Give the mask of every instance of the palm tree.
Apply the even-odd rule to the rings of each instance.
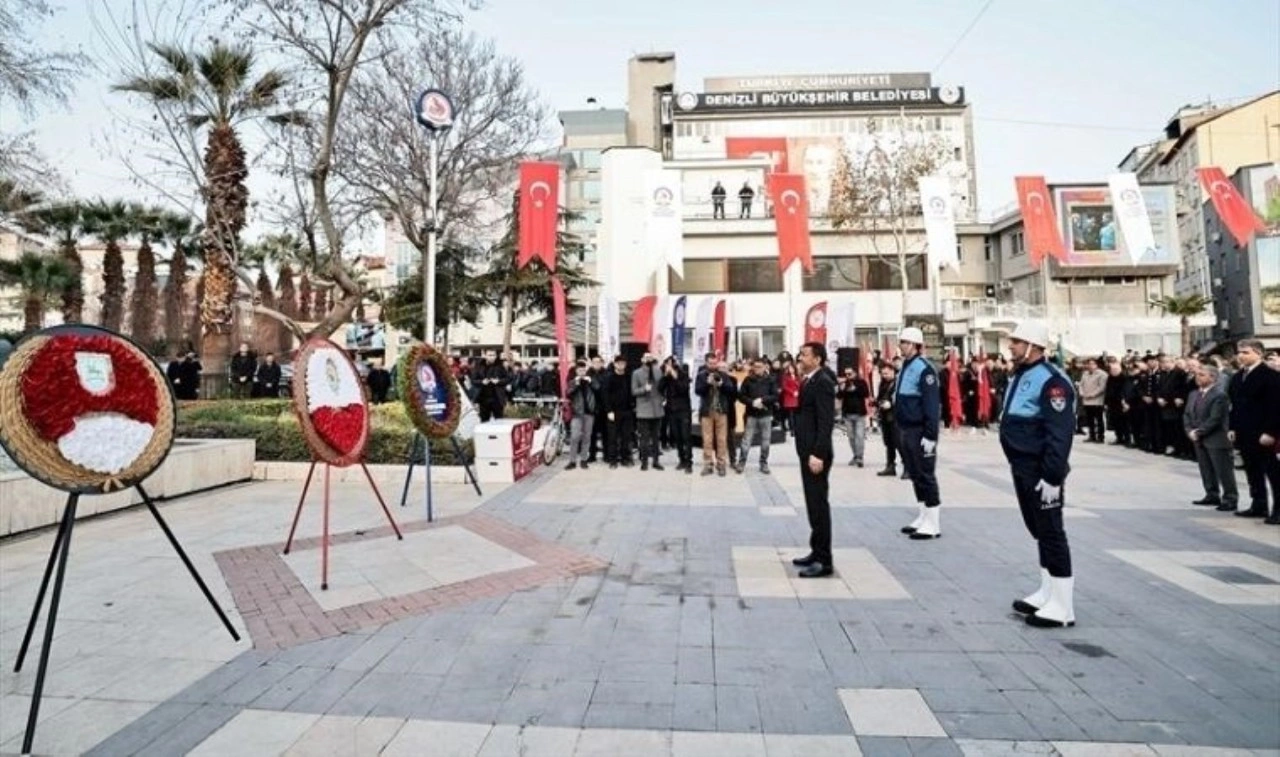
[[[1162,310],[1166,315],[1179,317],[1181,332],[1181,355],[1185,356],[1191,354],[1191,334],[1190,319],[1205,312],[1212,303],[1212,298],[1197,294],[1182,296],[1170,296],[1152,299],[1149,304]]]
[[[123,254],[118,242],[131,233],[133,226],[128,207],[121,201],[108,202],[100,200],[87,208],[85,216],[85,230],[95,236],[104,243],[102,304],[100,322],[102,326],[113,331],[120,331],[124,320],[124,301],[126,286],[123,265]]]
[[[0,178],[0,220],[6,220],[13,219],[21,221],[30,212],[44,200],[43,194],[37,190],[29,189],[21,186],[10,178]]]
[[[14,260],[0,261],[0,283],[19,288],[24,302],[24,333],[36,332],[43,327],[43,316],[48,304],[57,300],[72,279],[72,273],[64,260],[59,257],[27,251]]]
[[[169,262],[169,272],[163,292],[164,302],[164,335],[167,352],[176,356],[182,351],[187,307],[187,251],[191,247],[192,225],[189,217],[181,214],[167,214],[162,223],[163,238],[172,250]]]
[[[233,298],[237,285],[235,270],[239,235],[244,227],[248,199],[246,155],[236,128],[248,120],[263,118],[275,123],[300,123],[302,114],[282,109],[280,96],[288,81],[283,73],[271,69],[252,79],[256,56],[250,48],[225,44],[215,40],[206,51],[196,52],[169,45],[150,43],[149,48],[161,62],[164,73],[147,77],[137,77],[115,86],[115,90],[140,94],[159,108],[175,107],[184,111],[187,125],[193,129],[207,129],[202,193],[206,204],[205,232],[203,237],[205,298],[201,310],[202,339],[201,358],[208,374],[221,375],[231,350],[233,319]]]
[[[78,323],[82,321],[84,298],[82,280],[83,265],[79,251],[80,240],[84,233],[84,206],[77,201],[42,208],[32,216],[39,232],[58,237],[59,254],[67,265],[70,278],[61,296],[61,309],[64,323]]]
[[[133,204],[128,207],[131,224],[140,241],[137,257],[137,271],[130,299],[130,336],[147,350],[154,349],[156,338],[155,331],[158,306],[158,289],[156,273],[156,261],[152,245],[153,241],[158,242],[163,238],[166,213],[164,209]]]

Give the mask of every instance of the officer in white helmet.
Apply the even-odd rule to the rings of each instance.
[[[920,328],[906,327],[900,334],[900,351],[904,361],[895,387],[894,417],[899,433],[899,447],[906,472],[912,483],[918,507],[916,520],[900,530],[914,540],[927,540],[940,537],[940,494],[936,476],[937,448],[940,427],[941,401],[938,375],[934,367],[923,354],[924,338]]]
[[[1041,582],[1039,590],[1012,604],[1016,611],[1026,616],[1027,624],[1038,627],[1062,627],[1074,625],[1073,578],[1070,551],[1063,523],[1064,485],[1069,469],[1068,460],[1074,436],[1076,395],[1070,377],[1044,358],[1049,341],[1047,327],[1041,322],[1022,321],[1010,336],[1011,350],[1016,369],[1009,379],[1000,426],[1000,441],[1011,468],[1016,493],[1023,520],[1038,547]]]

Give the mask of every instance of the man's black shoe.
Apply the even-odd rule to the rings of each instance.
[[[1280,518],[1276,515],[1272,515],[1265,519],[1264,523],[1270,525],[1280,525]]]
[[[578,462],[571,462],[566,466],[565,470],[574,470],[578,468]],[[585,468],[585,463],[584,466]]]
[[[580,465],[581,469],[583,470],[587,470],[589,466],[588,467],[588,463],[584,461]]]
[[[1235,512],[1236,517],[1255,518],[1264,518],[1268,516],[1266,511],[1254,508],[1250,508],[1249,510]]]
[[[641,462],[640,470],[643,471],[647,471],[649,468],[649,464],[647,460],[645,460]]]
[[[1204,506],[1213,505],[1215,506],[1221,504],[1221,500],[1216,497],[1205,497],[1199,500],[1192,501],[1192,505],[1199,505]]]
[[[1228,512],[1232,512],[1236,511],[1237,507],[1235,504],[1224,503],[1217,505],[1216,509],[1217,511]]]
[[[819,563],[816,557],[811,553],[803,557],[793,558],[792,562],[794,566],[805,567]]]
[[[896,468],[886,468],[882,470],[877,472],[876,475],[882,477],[888,477],[897,475]]]
[[[664,467],[659,463],[655,461],[652,466],[653,470],[658,471],[665,471]]]
[[[618,463],[614,462],[610,462],[612,463],[609,463],[609,468],[612,469],[617,469],[618,467]]]
[[[809,578],[828,577],[834,575],[834,568],[830,566],[815,562],[797,573],[800,578]]]

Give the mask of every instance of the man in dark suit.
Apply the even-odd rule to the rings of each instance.
[[[1227,435],[1228,399],[1224,391],[1218,385],[1218,369],[1211,365],[1203,365],[1194,373],[1197,389],[1188,396],[1183,419],[1186,435],[1193,445],[1205,492],[1205,497],[1192,503],[1198,505],[1216,505],[1220,511],[1236,511],[1238,494],[1230,442]]]
[[[1263,344],[1255,340],[1243,340],[1237,344],[1237,357],[1240,369],[1232,378],[1227,389],[1230,400],[1229,436],[1241,453],[1249,486],[1251,501],[1251,508],[1235,513],[1241,517],[1266,517],[1267,524],[1280,525],[1280,508],[1269,509],[1267,487],[1271,486],[1271,500],[1275,499],[1280,488],[1280,462],[1277,458],[1277,445],[1280,438],[1280,394],[1280,373],[1262,363]]]
[[[811,530],[810,555],[792,560],[794,564],[801,567],[799,577],[810,578],[830,576],[834,573],[829,495],[829,478],[833,460],[834,407],[836,390],[834,378],[825,367],[827,357],[825,347],[820,341],[802,345],[798,358],[802,376],[798,407],[795,418],[795,446],[800,463],[802,483]]]

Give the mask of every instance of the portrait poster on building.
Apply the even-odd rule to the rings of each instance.
[[[1254,245],[1259,282],[1260,316],[1264,325],[1280,325],[1280,173],[1276,163],[1247,170],[1250,202],[1257,217],[1262,220],[1266,229],[1255,236]]]
[[[1139,188],[1147,214],[1154,246],[1132,255],[1117,215],[1111,191],[1105,187],[1059,187],[1054,190],[1059,210],[1067,256],[1061,265],[1075,267],[1153,265],[1176,265],[1179,260],[1176,225],[1174,218],[1174,188],[1170,185],[1150,185]],[[1146,241],[1140,238],[1137,243],[1145,246]]]

